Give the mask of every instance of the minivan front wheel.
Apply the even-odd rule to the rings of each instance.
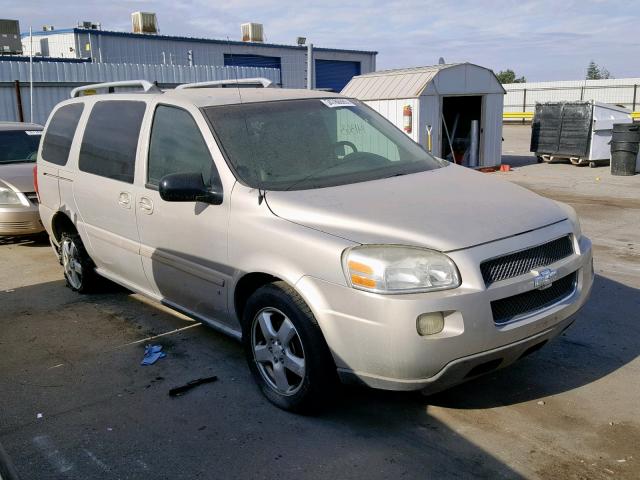
[[[81,293],[85,293],[95,286],[97,280],[97,276],[94,270],[94,265],[87,253],[80,237],[77,233],[65,233],[62,234],[60,245],[60,256],[66,282],[67,286],[73,290]]]
[[[260,287],[250,298],[245,308],[243,326],[243,341],[248,364],[263,394],[275,405],[286,410],[304,413],[316,410],[324,405],[335,387],[335,366],[323,336],[311,311],[299,295],[284,282],[277,282]]]

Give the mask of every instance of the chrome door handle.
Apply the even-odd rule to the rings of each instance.
[[[121,192],[118,198],[118,202],[120,206],[127,209],[131,208],[131,194],[127,192]]]
[[[152,200],[146,197],[141,197],[138,202],[139,209],[144,213],[147,214],[151,214],[153,211],[153,204]]]

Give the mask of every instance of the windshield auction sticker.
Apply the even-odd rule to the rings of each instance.
[[[355,104],[348,100],[349,99],[337,98],[331,98],[329,99],[321,99],[320,101],[327,106],[331,108],[346,107],[355,107]]]
[[[24,132],[28,135],[41,135],[42,133],[41,131],[37,131],[27,130]]]

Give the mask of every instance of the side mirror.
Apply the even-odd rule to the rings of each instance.
[[[201,202],[216,205],[222,204],[223,198],[223,194],[221,189],[208,189],[204,183],[201,173],[175,173],[166,175],[160,180],[159,189],[160,196],[163,200],[171,202]]]

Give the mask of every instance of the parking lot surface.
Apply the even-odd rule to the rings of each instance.
[[[513,172],[493,174],[574,206],[581,218],[583,231],[594,243],[596,279],[591,299],[570,329],[552,343],[513,366],[432,397],[349,387],[338,393],[335,404],[319,417],[296,416],[276,409],[262,397],[249,374],[239,343],[116,286],[94,295],[77,295],[65,287],[61,269],[44,239],[4,239],[0,245],[0,441],[23,479],[161,478],[297,478],[512,478],[640,479],[640,196],[640,177],[611,177],[606,167],[596,169],[540,164],[527,152],[528,127],[512,126],[505,128],[505,162],[516,167]],[[219,379],[175,398],[168,395],[168,389],[211,374]],[[152,342],[163,346],[168,356],[151,366],[140,366],[145,344]]]

